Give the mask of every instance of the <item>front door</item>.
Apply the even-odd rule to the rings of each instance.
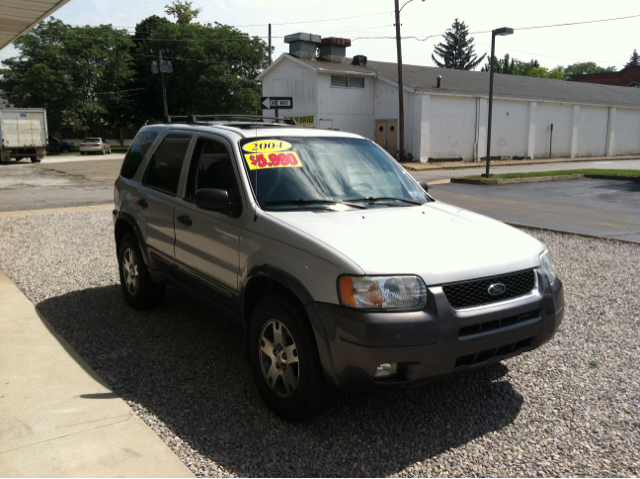
[[[386,150],[389,154],[395,158],[397,154],[397,130],[398,120],[380,120],[376,122],[376,132],[375,139],[376,143]]]
[[[207,188],[216,188],[228,191],[230,199],[237,203],[241,203],[241,196],[233,164],[233,155],[230,145],[223,140],[210,137],[199,137],[194,148],[188,175],[185,196],[175,211],[175,252],[178,266],[185,280],[201,292],[229,309],[233,309],[233,300],[238,293],[239,247],[240,234],[246,215],[241,210],[231,215],[221,212],[202,210],[195,205],[194,198],[198,189]]]

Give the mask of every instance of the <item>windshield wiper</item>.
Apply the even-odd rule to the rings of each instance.
[[[265,206],[292,205],[311,205],[315,204],[320,205],[334,205],[338,204],[360,209],[365,209],[368,207],[365,205],[355,203],[351,203],[347,201],[324,200],[302,199],[296,199],[294,200],[270,201],[265,202]]]
[[[367,197],[365,198],[350,199],[346,201],[352,202],[367,201],[397,201],[404,202],[417,205],[423,204],[419,201],[396,197]]]

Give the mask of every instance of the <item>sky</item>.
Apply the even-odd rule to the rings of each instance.
[[[592,1],[552,0],[519,1],[515,0],[451,0],[447,1],[425,0],[400,0],[403,63],[408,64],[434,66],[431,56],[435,45],[443,40],[441,36],[457,18],[466,23],[475,40],[476,54],[490,53],[491,30],[505,26],[515,29],[514,35],[496,38],[496,56],[503,57],[507,52],[511,57],[524,61],[537,59],[541,66],[550,68],[579,62],[592,61],[601,66],[621,69],[636,49],[640,51],[640,2],[629,0]],[[272,23],[272,44],[275,48],[274,59],[289,50],[282,37],[289,34],[301,32],[352,39],[352,45],[347,51],[347,56],[365,55],[371,60],[397,62],[395,38],[394,0],[323,0],[319,2],[284,0],[193,0],[193,7],[202,8],[197,20],[201,23],[221,23],[234,26],[252,36],[268,38],[268,24]],[[164,9],[170,0],[72,0],[52,15],[70,25],[93,25],[107,24],[132,31],[137,23],[151,15],[166,16]],[[636,18],[551,28],[529,28],[550,25],[603,20],[634,15]],[[11,45],[0,52],[0,61],[17,54]]]

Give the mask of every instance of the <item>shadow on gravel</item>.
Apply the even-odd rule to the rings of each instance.
[[[254,386],[247,362],[242,333],[230,322],[215,315],[175,289],[168,288],[166,301],[160,309],[144,312],[134,311],[125,304],[118,285],[78,291],[46,300],[37,305],[38,309],[110,386],[141,415],[151,418],[147,422],[185,462],[203,463],[202,458],[212,459],[223,471],[202,469],[198,475],[232,474],[246,477],[267,476],[386,476],[513,423],[524,400],[503,377],[509,370],[501,364],[415,388],[370,390],[342,396],[328,414],[302,424],[289,424],[274,416],[262,403]],[[185,442],[202,457],[191,460],[193,453]]]

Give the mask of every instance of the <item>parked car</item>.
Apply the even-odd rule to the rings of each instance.
[[[47,152],[56,152],[65,153],[70,152],[75,150],[74,143],[60,140],[52,136],[48,136],[48,144],[46,148]]]
[[[269,408],[290,421],[311,416],[325,405],[332,389],[405,386],[488,365],[538,347],[551,339],[564,317],[563,286],[554,269],[548,249],[535,238],[500,222],[436,201],[424,182],[416,182],[390,155],[370,140],[354,134],[242,119],[189,116],[142,128],[131,143],[115,186],[113,219],[123,298],[134,308],[156,307],[162,300],[166,284],[173,284],[209,306],[220,309],[236,320],[246,335],[248,358],[258,390]]]
[[[80,143],[79,148],[81,155],[84,155],[90,153],[99,153],[103,155],[107,154],[111,154],[111,146],[101,138],[95,137],[86,138]]]

